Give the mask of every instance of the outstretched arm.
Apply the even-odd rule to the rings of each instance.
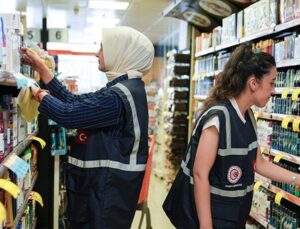
[[[300,186],[300,175],[283,168],[273,163],[266,160],[262,157],[260,147],[258,147],[256,162],[256,164],[255,168],[256,172],[274,181],[280,182],[288,184],[294,184],[292,185]]]

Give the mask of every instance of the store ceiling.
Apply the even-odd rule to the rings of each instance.
[[[106,17],[115,17],[120,19],[119,25],[125,25],[130,26],[144,33],[155,43],[161,41],[163,37],[167,36],[171,29],[178,24],[181,20],[170,17],[163,17],[162,13],[167,6],[173,1],[171,0],[122,0],[125,1],[129,1],[129,8],[125,11],[117,10],[104,10],[92,9],[88,7],[89,0],[17,0],[17,7],[26,8],[27,14],[27,21],[28,27],[33,27],[42,28],[42,16],[47,14],[47,20],[48,28],[69,28],[70,34],[70,39],[74,39],[74,42],[81,42],[79,38],[81,38],[86,43],[95,43],[99,42],[98,40],[100,28],[98,27],[90,29],[91,24],[86,21],[86,17],[95,17],[99,22]]]

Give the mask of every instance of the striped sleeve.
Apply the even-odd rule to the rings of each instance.
[[[125,113],[123,104],[121,100],[115,92],[111,91],[107,91],[103,93],[94,93],[94,96],[84,99],[77,100],[73,102],[66,102],[62,101],[55,97],[50,95],[44,96],[39,107],[40,112],[61,125],[67,128],[82,128],[87,129],[102,128],[120,124],[121,120],[123,120],[123,116]]]
[[[77,101],[81,99],[84,99],[92,97],[96,94],[100,92],[90,93],[79,95],[75,95],[73,94],[69,91],[67,89],[57,78],[53,78],[46,86],[47,90],[49,90],[51,94],[52,95],[62,101],[67,102],[72,102]]]

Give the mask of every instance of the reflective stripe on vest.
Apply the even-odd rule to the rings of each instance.
[[[248,146],[248,148],[235,148],[223,149],[219,149],[218,151],[218,155],[223,156],[239,156],[237,155],[243,156],[247,155],[249,151],[253,150],[253,149],[257,148],[257,141],[255,141],[251,143]]]
[[[251,192],[253,189],[254,184],[247,186],[246,189],[240,190],[231,190],[233,191],[224,190],[211,186],[210,187],[210,192],[214,194],[226,197],[242,197],[247,195],[247,193]]]
[[[105,168],[105,167],[109,168],[118,169],[124,171],[133,171],[131,172],[140,171],[144,171],[146,166],[145,164],[134,164],[136,165],[121,163],[116,161],[108,160],[93,160],[85,161],[77,159],[73,157],[69,156],[68,159],[68,161],[69,163],[81,168]]]
[[[131,154],[130,155],[130,164],[135,165],[137,162],[137,153],[139,148],[140,140],[141,133],[139,123],[136,109],[134,101],[131,93],[128,88],[121,84],[122,83],[118,83],[113,87],[116,87],[120,89],[126,96],[131,108],[132,114],[132,118],[134,126],[135,139]]]
[[[195,134],[198,127],[202,118],[211,110],[220,110],[224,112],[226,125],[226,145],[227,145],[226,149],[218,149],[218,155],[222,156],[243,155],[247,155],[249,151],[254,149],[257,148],[257,141],[255,141],[249,144],[247,148],[231,148],[231,131],[230,118],[229,113],[226,107],[222,106],[216,106],[209,109],[203,113],[196,125],[193,132],[193,136]],[[253,190],[253,184],[248,186],[246,187],[248,188],[241,190],[234,190],[232,191],[224,190],[211,186],[210,187],[211,193],[222,196],[227,197],[242,197],[246,195]],[[188,151],[186,158],[182,161],[181,166],[183,173],[189,177],[190,179],[190,184],[194,185],[194,179],[189,168],[187,166],[191,156],[191,148],[189,148]],[[251,121],[255,130],[255,121],[253,124],[253,116],[251,112],[252,111],[248,111]]]
[[[126,96],[131,108],[132,113],[132,117],[134,128],[135,137],[134,144],[132,150],[130,154],[130,159],[129,164],[123,163],[117,161],[107,160],[93,160],[85,161],[69,156],[68,157],[68,162],[71,164],[81,168],[101,168],[105,167],[122,170],[123,171],[144,171],[146,166],[146,164],[137,164],[137,153],[139,148],[141,132],[135,105],[132,95],[128,89],[128,88],[121,84],[122,83],[118,83],[112,87],[118,87],[125,95]]]

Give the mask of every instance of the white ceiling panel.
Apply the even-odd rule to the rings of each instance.
[[[97,17],[100,22],[103,17],[116,17],[120,19],[119,25],[130,26],[146,34],[151,39],[153,43],[158,43],[163,37],[167,35],[169,28],[174,28],[173,24],[178,22],[173,18],[162,18],[162,11],[174,0],[129,0],[130,4],[127,10],[125,11],[97,10],[88,8],[88,0],[27,0],[27,9],[30,8],[30,13],[36,12],[39,17],[32,17],[32,19],[38,21],[38,20],[43,21],[40,17],[41,13],[45,11],[47,16],[48,25],[52,27],[66,27],[72,30],[71,34],[78,34],[79,30],[81,33],[77,36],[84,37],[82,33],[86,27],[91,25],[85,21],[87,17]],[[16,0],[20,2],[25,0]],[[72,39],[76,41],[80,39]],[[40,23],[32,23],[35,24],[42,24]]]

